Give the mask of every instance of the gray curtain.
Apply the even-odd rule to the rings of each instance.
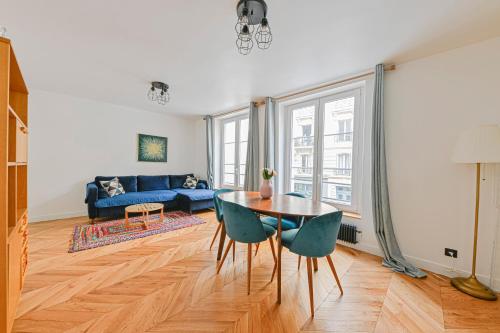
[[[383,265],[390,268],[395,271],[403,273],[413,277],[421,278],[427,276],[424,272],[410,264],[402,255],[394,232],[390,209],[386,165],[385,140],[384,123],[384,64],[378,64],[375,69],[375,79],[373,109],[372,144],[372,152],[373,156],[372,167],[372,189],[374,225],[377,238],[380,247],[384,255]]]
[[[210,189],[213,189],[214,183],[214,121],[213,116],[208,115],[204,117],[206,124],[206,140],[207,162],[207,180]]]
[[[264,167],[275,169],[275,101],[271,97],[267,97],[265,101],[265,116],[264,139]]]
[[[246,162],[245,175],[244,190],[249,191],[258,191],[260,186],[259,154],[259,130],[258,109],[255,103],[251,102],[249,110],[249,128],[247,150],[247,157]]]

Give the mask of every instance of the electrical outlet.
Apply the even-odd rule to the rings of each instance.
[[[458,256],[458,251],[454,249],[446,248],[444,250],[444,255],[447,256],[454,258],[457,258]]]

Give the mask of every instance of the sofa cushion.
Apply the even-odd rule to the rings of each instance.
[[[175,200],[178,194],[176,192],[168,190],[162,190],[158,191],[136,192],[131,192],[109,198],[110,197],[97,200],[94,207],[101,208],[133,205],[135,204],[157,202],[162,202]]]
[[[203,182],[198,181],[197,186],[196,184],[196,189],[207,189],[207,185]]]
[[[170,185],[169,176],[165,175],[152,176],[144,175],[139,175],[137,178],[138,191],[147,191],[166,190],[170,190]]]
[[[126,193],[127,192],[137,192],[137,177],[135,176],[99,176],[95,177],[95,182],[98,188],[98,198],[108,198],[108,194],[107,193],[101,185],[100,182],[103,181],[107,181],[111,180],[116,177],[118,177],[119,181],[122,185]]]
[[[183,196],[187,198],[192,201],[209,200],[213,200],[214,192],[213,190],[207,189],[174,189],[172,190],[178,193],[178,194]]]
[[[194,174],[190,173],[192,174],[178,175],[170,175],[170,189],[184,188],[183,187],[183,185],[186,180],[188,176],[194,177]]]

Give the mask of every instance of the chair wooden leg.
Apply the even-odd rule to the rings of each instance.
[[[339,279],[337,273],[330,255],[329,254],[326,258],[331,269],[338,286],[341,293],[342,296],[343,294],[343,290]]]
[[[230,249],[234,242],[233,240],[230,240],[222,258],[217,269],[217,274],[219,273],[226,258]]]
[[[313,288],[312,271],[312,267],[311,258],[309,257],[306,258],[307,269],[308,279],[309,293],[310,303],[311,317],[314,317],[314,301]]]
[[[313,265],[315,273],[317,270],[318,272],[318,262],[317,258],[312,258]]]
[[[232,254],[233,258],[233,264],[235,261],[235,242],[233,242]]]
[[[277,265],[277,258],[274,245],[274,241],[273,241],[272,237],[273,236],[269,237],[269,241],[273,257],[274,261],[274,265],[272,274],[271,281],[272,283],[275,273],[276,273]]]
[[[220,231],[222,226],[220,222],[216,230],[215,235],[214,235],[210,245],[210,246],[209,250],[210,248],[210,251]]]
[[[248,243],[247,265],[247,294],[250,295],[251,276],[251,269],[252,251],[252,243]]]
[[[219,241],[219,245],[217,253],[217,261],[219,261],[221,259],[224,248],[224,245],[226,236],[226,232],[224,223],[222,220],[221,225],[222,225],[221,229],[221,233]]]
[[[298,258],[298,270],[300,270],[301,262],[301,257],[303,257],[299,255]]]
[[[257,243],[256,246],[255,253],[255,255],[256,257],[259,249],[260,243]]]

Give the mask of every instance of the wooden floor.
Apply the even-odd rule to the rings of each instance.
[[[253,261],[251,295],[246,295],[246,246],[238,244],[235,262],[227,261],[220,274],[216,275],[216,245],[209,251],[209,243],[217,225],[212,211],[198,214],[209,223],[168,233],[76,253],[68,254],[68,244],[74,225],[88,222],[85,218],[78,218],[30,224],[30,266],[13,331],[18,332],[289,332],[482,332],[500,332],[500,302],[486,302],[465,296],[451,287],[447,278],[431,274],[426,279],[416,280],[394,273],[380,265],[380,258],[339,246],[332,256],[346,293],[341,298],[326,260],[319,260],[319,271],[313,274],[316,316],[312,321],[309,316],[309,307],[306,265],[297,270],[297,257],[285,250],[283,254],[283,299],[281,307],[276,304],[276,284],[268,284],[274,266],[268,243],[263,243],[259,253]]]

